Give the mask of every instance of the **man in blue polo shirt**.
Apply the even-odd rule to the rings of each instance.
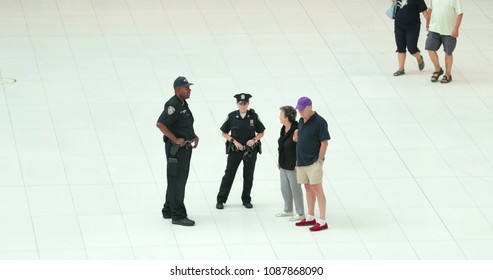
[[[301,116],[298,128],[298,133],[295,139],[297,138],[297,148],[296,152],[297,156],[297,177],[298,183],[305,185],[308,209],[308,213],[305,219],[295,224],[297,226],[311,226],[310,231],[319,231],[329,228],[325,220],[326,208],[326,200],[322,185],[323,177],[323,166],[330,136],[328,129],[328,125],[324,118],[317,114],[312,108],[312,101],[307,97],[301,97],[298,101],[296,108]],[[315,203],[317,200],[320,212],[320,218],[315,220]]]

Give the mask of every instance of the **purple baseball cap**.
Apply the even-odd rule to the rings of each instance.
[[[312,105],[312,101],[307,97],[301,97],[300,99],[299,97],[296,107],[296,109],[301,110],[303,110],[308,106]]]

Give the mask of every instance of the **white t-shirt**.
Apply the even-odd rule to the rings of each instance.
[[[429,30],[438,33],[442,35],[451,35],[456,23],[457,17],[458,15],[463,13],[461,7],[460,0],[429,0],[429,4],[428,6],[432,11],[430,22]]]

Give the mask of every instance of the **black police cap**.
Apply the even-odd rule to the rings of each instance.
[[[235,99],[236,97],[237,103],[244,104],[249,103],[249,99],[253,96],[247,93],[242,93],[234,95]]]
[[[187,79],[185,77],[181,76],[180,76],[176,78],[173,84],[174,89],[175,88],[181,86],[188,86],[193,85],[193,83],[189,83]]]

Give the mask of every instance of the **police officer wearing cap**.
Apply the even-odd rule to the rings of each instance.
[[[243,205],[247,208],[253,208],[250,195],[253,183],[254,172],[257,155],[260,151],[260,140],[264,135],[265,127],[253,109],[248,109],[250,99],[252,95],[245,93],[241,93],[234,96],[236,98],[238,109],[228,114],[227,118],[221,127],[222,135],[226,140],[227,166],[218,192],[216,209],[224,209],[224,204],[227,200],[238,168],[241,162],[243,162],[243,191],[241,197]]]
[[[190,96],[191,92],[190,85],[194,85],[184,77],[179,76],[173,83],[175,95],[165,103],[164,110],[160,116],[156,125],[163,134],[163,139],[165,143],[165,151],[167,162],[167,186],[165,202],[162,211],[163,219],[172,219],[172,224],[187,226],[192,226],[196,223],[188,218],[186,209],[184,204],[185,188],[189,173],[192,149],[197,147],[199,140],[198,136],[195,134],[193,126],[194,119],[186,101]]]

